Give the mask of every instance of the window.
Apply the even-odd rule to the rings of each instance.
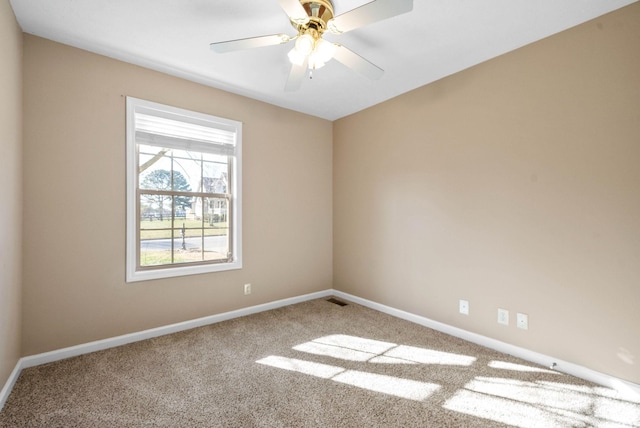
[[[242,268],[241,235],[241,146],[242,126],[239,122],[127,97],[127,282]]]

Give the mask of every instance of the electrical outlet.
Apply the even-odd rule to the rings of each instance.
[[[251,294],[251,284],[244,284],[244,294],[247,295]]]
[[[460,300],[459,303],[459,312],[462,314],[468,315],[469,313],[469,302],[466,300]]]
[[[521,329],[526,330],[528,329],[528,315],[523,313],[517,313],[517,327]]]
[[[505,325],[509,325],[509,311],[505,309],[498,308],[498,315],[497,322],[500,324]]]

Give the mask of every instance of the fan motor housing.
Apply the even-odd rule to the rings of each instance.
[[[296,24],[292,22],[292,24],[300,33],[310,28],[316,30],[321,35],[327,28],[327,22],[332,19],[334,16],[333,6],[330,0],[300,0],[300,2],[309,17],[309,22],[303,25]]]

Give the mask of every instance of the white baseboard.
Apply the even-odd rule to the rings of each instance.
[[[333,295],[333,289],[326,290],[249,307],[214,315],[178,323],[106,339],[91,342],[48,352],[24,357],[20,359],[0,393],[0,410],[1,410],[9,396],[12,389],[19,376],[22,369],[62,360],[68,358],[111,348],[135,342],[178,332],[216,323],[282,307],[310,300],[326,297]]]
[[[512,345],[420,316],[348,294],[337,290],[329,289],[318,292],[272,302],[165,326],[88,343],[21,358],[0,392],[0,410],[2,409],[23,369],[106,349],[216,323],[311,300],[335,295],[341,298],[384,313],[487,347],[547,367],[556,362],[555,370],[565,373],[611,388],[640,397],[640,385],[622,380],[578,365]]]
[[[342,292],[334,290],[333,294],[338,297],[361,305],[444,333],[500,352],[514,356],[533,363],[548,367],[555,363],[554,370],[564,373],[610,388],[635,396],[640,398],[640,385],[617,378],[582,366],[516,346],[478,334],[410,313]]]
[[[310,300],[333,295],[333,289],[323,291],[249,307],[214,315],[178,323],[115,337],[91,342],[22,358],[23,363],[22,367],[27,368],[72,357],[115,347],[127,344],[212,324],[278,308]]]
[[[1,411],[13,388],[20,374],[22,369],[21,360],[19,360],[9,377],[4,386],[0,392],[0,411]]]

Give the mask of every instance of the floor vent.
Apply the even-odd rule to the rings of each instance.
[[[341,301],[334,298],[331,298],[327,299],[328,302],[333,303],[340,306],[344,306],[349,305],[346,303]]]

